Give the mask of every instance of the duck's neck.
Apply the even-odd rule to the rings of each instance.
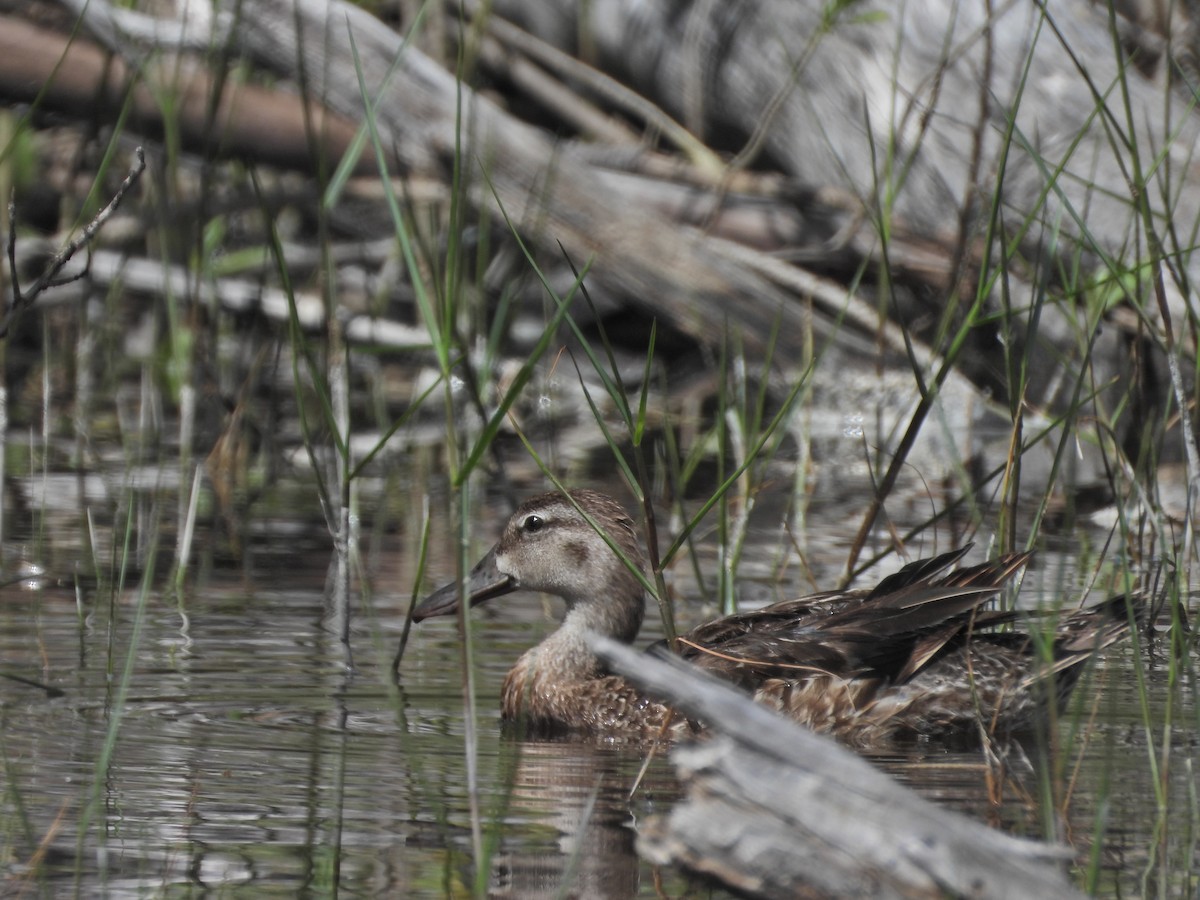
[[[603,674],[604,669],[588,646],[588,634],[599,634],[630,644],[639,632],[644,616],[644,592],[639,582],[626,570],[591,595],[581,598],[567,597],[567,612],[559,628],[520,658],[520,662],[527,672],[537,671],[538,678],[563,682],[589,679]]]
[[[506,720],[524,719],[542,726],[574,728],[587,726],[595,698],[587,694],[593,682],[606,674],[604,667],[588,646],[588,634],[601,634],[626,643],[632,642],[640,629],[644,613],[644,592],[639,582],[623,566],[620,572],[613,571],[603,584],[591,584],[587,593],[565,594],[567,613],[559,628],[535,647],[523,654],[506,678],[502,692],[502,710]]]

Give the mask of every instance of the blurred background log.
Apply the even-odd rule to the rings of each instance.
[[[1139,27],[1079,0],[989,7],[929,0],[906,4],[856,3],[839,12],[820,2],[671,3],[643,9],[618,3],[498,3],[458,35],[451,10],[435,10],[425,23],[389,23],[340,0],[257,0],[219,5],[215,16],[181,4],[170,45],[161,36],[164,22],[99,2],[62,1],[92,39],[12,20],[1,31],[0,92],[70,113],[116,116],[125,85],[132,85],[132,124],[152,134],[162,130],[151,95],[168,85],[181,96],[182,138],[194,151],[312,170],[337,164],[366,115],[358,68],[382,139],[382,161],[363,150],[352,169],[450,183],[460,149],[472,204],[502,215],[533,246],[554,287],[565,293],[582,267],[598,308],[635,311],[640,334],[653,319],[687,346],[717,346],[730,330],[751,355],[775,346],[779,371],[800,371],[816,352],[836,371],[910,367],[927,387],[958,326],[969,321],[968,346],[955,363],[983,397],[1007,406],[1096,421],[1135,459],[1145,431],[1166,428],[1171,406],[1166,352],[1181,353],[1190,372],[1198,318],[1188,288],[1200,274],[1187,237],[1200,223],[1200,180],[1194,175],[1198,119],[1156,67],[1129,68],[1129,54],[1146,63],[1157,45],[1124,39]],[[232,82],[225,67],[237,57],[285,79],[278,88]],[[1112,463],[1087,448],[1073,477],[1084,484],[1103,480]],[[460,74],[440,64],[438,50],[462,63]]]

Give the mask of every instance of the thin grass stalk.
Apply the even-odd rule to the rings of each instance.
[[[718,426],[720,433],[719,442],[723,470],[725,455],[729,454],[734,465],[742,470],[736,482],[736,494],[731,503],[728,496],[724,497],[720,508],[721,524],[719,530],[721,537],[721,596],[723,614],[734,614],[738,609],[736,574],[743,549],[754,499],[750,467],[757,461],[747,455],[746,433],[750,424],[747,420],[746,379],[744,354],[740,344],[723,356],[724,365],[721,372],[721,383],[727,387],[721,392]]]
[[[1029,354],[1035,345],[1044,302],[1044,287],[1038,282],[1021,343],[1023,353],[1014,353],[1013,341],[1003,341],[1002,350],[1006,365],[1006,384],[1011,422],[1009,450],[1001,485],[1001,505],[997,531],[1001,536],[1005,548],[1014,549],[1022,544],[1017,533],[1017,510],[1020,496],[1023,454],[1019,452],[1024,434],[1027,399]],[[1000,300],[1005,320],[1012,321],[1016,320],[1016,312],[1013,308],[1007,257],[1002,259],[998,267]],[[993,221],[1000,234],[1004,232],[1003,211],[999,204],[993,204]]]
[[[714,424],[717,477],[719,483],[723,481],[730,466],[728,412],[731,404],[729,398],[730,385],[729,380],[730,336],[727,322],[719,346],[717,373],[717,405]],[[718,578],[717,593],[720,609],[724,612],[731,612],[733,603],[733,589],[730,583],[730,568],[727,560],[730,538],[729,532],[731,519],[729,491],[722,491],[716,503],[716,527],[718,558]],[[731,489],[740,481],[740,476],[729,482]]]
[[[52,425],[54,419],[53,396],[50,374],[53,366],[66,364],[66,359],[54,360],[52,357],[53,351],[48,348],[59,347],[61,342],[51,340],[51,328],[48,318],[43,316],[41,321],[43,336],[43,350],[44,364],[42,368],[41,387],[41,405],[40,452],[36,451],[31,426],[30,433],[29,463],[31,477],[35,469],[39,470],[43,485],[47,485],[49,481],[49,465]],[[38,510],[35,523],[35,544],[39,553],[43,552],[45,536],[45,510]],[[0,468],[0,476],[4,470]]]
[[[203,479],[203,469],[198,465],[193,467],[193,475],[191,488],[187,495],[186,503],[181,505],[184,512],[177,542],[176,564],[174,581],[176,592],[181,602],[195,533],[195,527]]]
[[[750,482],[751,467],[747,465],[737,483],[739,489],[734,499],[732,519],[726,529],[726,546],[723,552],[725,591],[724,611],[729,615],[738,612],[737,583],[737,573],[748,534],[749,520],[754,504],[754,491]],[[754,463],[747,456],[744,428],[737,411],[732,409],[726,413],[726,430],[729,436],[729,444],[735,464],[746,462]]]
[[[322,461],[315,451],[316,442],[303,394],[304,374],[310,378],[316,398],[319,402],[323,423],[330,433],[337,455],[346,454],[345,439],[338,427],[338,419],[332,407],[332,397],[323,370],[305,335],[300,322],[290,275],[279,235],[270,216],[265,215],[268,241],[283,291],[288,301],[288,339],[290,350],[294,394],[302,436],[302,442],[313,470],[320,502],[330,534],[334,536],[340,533],[335,511],[339,500],[330,490]],[[270,208],[257,175],[252,169],[249,174],[260,208],[266,213]]]
[[[337,530],[334,535],[335,565],[333,603],[337,633],[341,642],[347,667],[354,665],[350,640],[351,556],[355,551],[354,542],[355,538],[351,521],[351,491],[349,445],[351,433],[349,393],[349,370],[348,350],[337,326],[332,323],[328,331],[329,387],[332,393],[331,404],[337,432],[343,439],[337,442],[338,450],[334,456],[335,477],[338,488],[338,501],[336,510]]]
[[[1197,774],[1192,758],[1185,758],[1184,765],[1186,773],[1185,784],[1187,784],[1189,817],[1187,823],[1187,831],[1182,840],[1182,851],[1183,869],[1179,880],[1181,884],[1197,884],[1197,873],[1195,867],[1200,859],[1200,800],[1200,791],[1197,787]]]
[[[429,492],[424,492],[422,496],[421,517],[418,532],[420,536],[418,553],[414,571],[413,588],[406,613],[402,631],[397,648],[392,660],[391,669],[393,686],[398,684],[400,667],[413,624],[412,614],[421,597],[420,587],[424,580],[428,561],[429,540],[431,531]],[[370,606],[367,611],[372,611]]]
[[[78,825],[77,860],[81,861],[85,851],[85,840],[101,805],[113,753],[123,720],[130,686],[140,650],[141,638],[152,588],[157,553],[152,551],[145,561],[120,675],[115,672],[116,653],[115,638],[119,609],[117,599],[123,591],[136,543],[134,505],[126,495],[124,540],[120,555],[119,574],[111,588],[109,608],[109,646],[106,660],[109,673],[113,676],[108,683],[104,708],[107,728],[93,767],[93,778],[85,805],[80,814]],[[99,847],[105,845],[106,829],[101,828],[97,836]],[[100,879],[102,884],[105,877],[104,854],[99,854],[101,865]],[[157,541],[151,541],[151,548],[157,547]]]
[[[9,394],[7,374],[7,349],[8,343],[6,339],[0,339],[0,477],[6,472],[7,456],[7,436],[9,428]],[[5,497],[6,491],[0,489],[0,547],[6,534],[6,504]],[[17,273],[11,271],[8,276],[13,279],[17,278]],[[11,213],[12,206],[5,204],[4,209]],[[10,229],[13,225],[10,218],[8,225]],[[6,306],[8,301],[6,296],[5,300]]]
[[[470,492],[463,481],[463,489],[459,491],[456,522],[460,551],[456,556],[457,576],[464,595],[460,600],[458,611],[460,633],[463,637],[462,674],[464,705],[464,748],[474,867],[472,893],[479,898],[488,897],[490,876],[490,849],[484,839],[479,777],[478,713],[475,654],[470,617],[470,604],[465,596],[469,544],[467,534],[471,517]],[[451,241],[458,239],[453,225],[459,221],[461,206],[466,200],[462,166],[463,154],[463,81],[456,79],[455,142],[452,166]],[[441,308],[445,317],[443,325],[445,335],[458,335],[455,326],[458,308],[461,256],[456,242],[452,253],[448,255],[445,278],[446,291]],[[448,423],[454,421],[451,382],[446,380]],[[456,480],[470,473],[481,457],[473,454],[466,468],[456,472]],[[489,448],[495,432],[485,438]],[[461,73],[463,62],[460,54],[458,62]],[[470,356],[464,352],[464,359],[469,364]],[[482,440],[476,442],[476,448],[481,449]]]
[[[665,465],[667,480],[671,487],[670,493],[673,498],[674,508],[673,516],[677,516],[682,520],[688,518],[684,503],[686,478],[681,463],[682,457],[673,423],[666,417],[662,428],[663,450],[662,455]],[[699,555],[699,549],[694,540],[694,533],[690,533],[685,540],[688,561],[691,567],[693,577],[701,596],[707,603],[710,597]],[[664,376],[663,395],[667,394]]]
[[[470,563],[469,523],[471,519],[470,491],[465,483],[457,493],[458,503],[453,507],[455,511],[454,531],[458,537],[458,551],[456,555],[456,579],[462,590],[457,616],[462,652],[460,656],[464,713],[464,759],[467,781],[466,785],[474,866],[472,895],[486,897],[488,873],[484,845],[479,791],[477,709],[473,631],[470,613],[470,604],[465,592]]]
[[[652,322],[648,343],[637,415],[632,441],[633,452],[649,557],[656,586],[655,596],[659,601],[660,616],[664,629],[664,635],[671,645],[675,646],[677,634],[672,594],[667,590],[662,563],[659,557],[659,540],[657,520],[652,501],[652,484],[649,470],[643,447],[645,435],[648,398],[651,389],[655,346],[657,334],[657,320]],[[668,416],[664,415],[664,429],[669,427]]]
[[[85,482],[92,430],[91,424],[95,399],[93,362],[97,347],[96,330],[93,326],[94,314],[91,309],[92,304],[85,301],[74,346],[75,392],[72,416],[74,435],[73,465],[75,476],[75,485],[80,507],[77,519],[83,558],[92,563],[93,573],[99,582],[100,569],[96,555],[90,508],[86,504]]]
[[[348,768],[348,752],[350,736],[348,726],[349,710],[343,698],[339,697],[336,702],[337,712],[336,732],[338,736],[338,743],[335,760],[331,804],[334,810],[332,832],[332,846],[330,850],[330,864],[331,868],[329,894],[335,900],[340,894],[345,828],[346,793],[346,776]]]
[[[381,182],[386,202],[408,271],[413,274],[412,283],[415,297],[425,325],[430,330],[433,350],[443,375],[448,377],[452,364],[450,352],[454,320],[453,308],[443,308],[439,316],[432,292],[416,274],[420,271],[412,238],[387,174],[389,170],[388,159],[378,128],[376,110],[378,101],[373,101],[367,88],[353,31],[348,34],[359,84],[360,94],[365,104],[364,123],[382,177]],[[386,74],[379,91],[382,97],[410,42],[417,32],[417,22],[405,38],[393,64]],[[455,159],[460,156],[461,148],[456,148]],[[459,131],[456,127],[456,140]]]
[[[17,132],[11,113],[0,111],[0,170],[0,232],[9,241],[15,241],[15,207],[11,199],[13,194],[14,165],[9,156],[16,145]],[[0,477],[6,472],[7,438],[9,423],[8,406],[7,351],[8,341],[0,338]],[[10,293],[19,273],[10,270],[7,254],[0,254],[0,293],[6,309],[15,302],[16,292]],[[6,535],[6,510],[5,491],[0,490],[0,547]]]
[[[126,470],[130,470],[137,464],[144,462],[147,457],[147,440],[162,433],[161,428],[162,420],[160,403],[161,397],[156,388],[155,374],[149,365],[143,365],[139,385],[139,416],[138,439],[135,446],[127,447]],[[143,492],[130,490],[130,506],[136,517],[134,528],[135,550],[135,563],[142,568],[152,547],[147,543],[150,532],[150,508],[154,501]]]
[[[189,471],[193,474],[193,479],[202,472],[202,467],[194,460],[192,449],[195,436],[195,424],[197,393],[195,385],[189,381],[180,386],[178,399],[179,403],[179,458],[178,462],[181,487],[187,480],[186,476]],[[181,536],[187,532],[187,521],[193,507],[191,498],[181,490],[178,495],[177,526],[177,534]],[[179,574],[176,580],[181,580],[182,574],[188,568],[190,549],[190,542],[186,545],[181,539],[176,546],[175,568]]]
[[[566,320],[623,421],[630,437],[634,465],[630,467],[591,396],[577,364],[576,369],[582,391],[598,426],[629,486],[637,498],[641,507],[649,565],[657,589],[650,592],[656,600],[667,641],[674,645],[676,637],[674,609],[670,593],[666,587],[663,565],[659,555],[657,519],[653,507],[649,469],[643,447],[647,409],[657,334],[657,322],[652,322],[646,353],[642,386],[635,415],[619,373],[615,353],[599,315],[583,280],[583,274],[564,252],[564,257],[578,280],[579,289],[597,324],[607,366],[602,365],[597,353],[572,316]]]

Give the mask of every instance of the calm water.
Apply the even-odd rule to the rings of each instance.
[[[0,591],[0,671],[51,685],[60,696],[5,678],[0,680],[3,804],[0,808],[0,893],[25,896],[289,895],[338,891],[354,896],[460,897],[470,892],[473,851],[459,646],[453,620],[421,624],[408,644],[399,691],[391,690],[387,675],[411,586],[401,534],[381,538],[389,563],[380,567],[369,609],[355,610],[354,669],[347,672],[339,643],[329,630],[323,589],[328,555],[317,536],[302,530],[287,539],[294,552],[258,553],[255,569],[236,577],[217,566],[180,600],[160,585],[112,596],[67,585],[11,585]],[[1190,683],[1172,693],[1162,665],[1145,666],[1154,722],[1172,714],[1171,753],[1162,753],[1163,727],[1143,728],[1133,652],[1113,652],[1080,694],[1094,718],[1085,741],[1062,734],[1067,748],[1048,769],[1030,746],[1031,766],[1013,762],[993,804],[979,755],[917,745],[879,757],[879,762],[918,790],[1006,829],[1035,835],[1054,829],[1086,858],[1095,851],[1103,862],[1102,894],[1130,896],[1152,893],[1155,850],[1166,853],[1177,876],[1196,852],[1194,695]],[[668,809],[678,790],[667,763],[655,759],[636,793],[629,795],[644,760],[639,749],[589,742],[525,742],[501,733],[496,712],[499,683],[515,656],[554,625],[554,610],[537,597],[523,596],[477,611],[479,725],[476,781],[491,895],[518,897],[708,896],[712,892],[672,871],[657,872],[637,858],[634,846],[637,821]],[[1026,592],[1051,587],[1055,576],[1046,571],[1027,580]],[[1058,777],[1047,801],[1040,775],[1058,765]],[[481,542],[493,535],[499,509],[480,523]],[[440,550],[431,564],[442,575],[450,570]],[[1188,890],[1178,880],[1162,890],[1166,897]]]

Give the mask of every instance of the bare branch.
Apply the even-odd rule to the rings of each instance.
[[[80,273],[63,278],[59,277],[66,264],[83,248],[89,244],[100,230],[118,209],[126,194],[139,179],[145,168],[145,156],[143,147],[139,145],[134,150],[135,160],[128,173],[107,205],[69,242],[50,260],[42,274],[27,292],[21,292],[16,264],[15,241],[15,202],[10,200],[9,211],[10,228],[8,243],[8,254],[12,279],[13,301],[0,326],[0,339],[6,337],[14,321],[25,309],[29,308],[46,289],[68,284],[85,276],[90,266],[90,253],[88,265]]]

